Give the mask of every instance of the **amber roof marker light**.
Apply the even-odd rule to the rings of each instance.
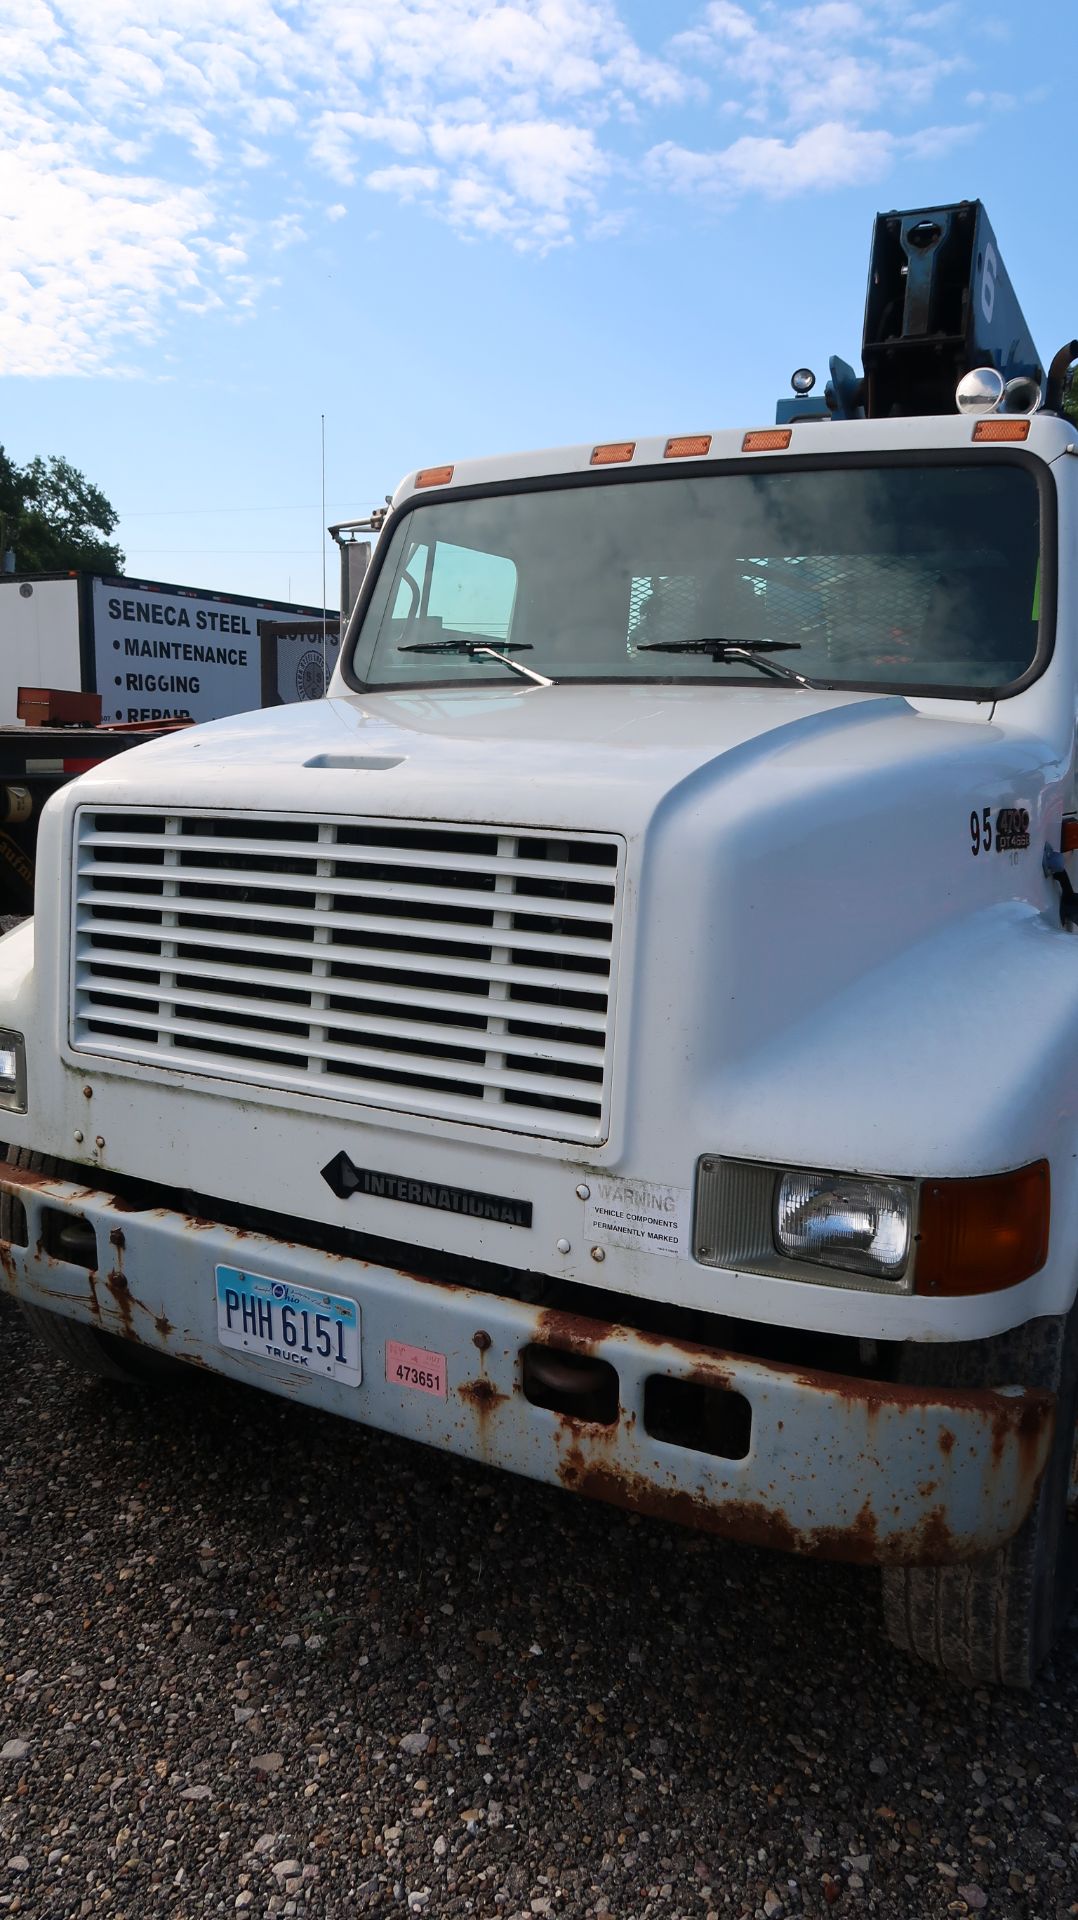
[[[444,465],[420,470],[417,474],[415,484],[417,488],[439,487],[449,484],[452,480],[454,472],[454,465]]]
[[[742,442],[741,452],[756,452],[779,451],[789,449],[792,437],[792,429],[787,427],[761,430],[753,430],[745,433]]]
[[[703,457],[709,453],[712,442],[712,435],[706,434],[671,438],[666,441],[663,458],[668,459]]]
[[[636,447],[635,441],[607,443],[594,446],[590,461],[591,466],[621,463],[631,461],[635,453]]]
[[[1031,421],[1027,418],[993,417],[980,419],[973,428],[972,437],[974,442],[985,443],[1014,442],[1027,440]]]

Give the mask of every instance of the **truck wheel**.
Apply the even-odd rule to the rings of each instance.
[[[120,1384],[144,1387],[177,1377],[182,1371],[178,1361],[141,1349],[133,1343],[35,1305],[20,1300],[21,1313],[39,1341],[64,1362],[91,1376]],[[9,1164],[48,1175],[62,1175],[66,1171],[56,1159],[24,1148],[9,1148],[5,1156]],[[0,1194],[0,1239],[10,1240],[21,1204],[9,1194]]]
[[[966,1684],[991,1682],[1027,1689],[1067,1622],[1078,1584],[1078,1492],[1075,1481],[1078,1440],[1078,1306],[1066,1318],[1035,1321],[1002,1336],[964,1346],[918,1349],[917,1380],[921,1385],[996,1386],[1014,1383],[1048,1388],[1057,1394],[1057,1427],[1036,1502],[1018,1534],[995,1552],[954,1566],[885,1569],[882,1577],[884,1626],[891,1643]]]

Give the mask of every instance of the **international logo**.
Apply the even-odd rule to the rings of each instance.
[[[531,1229],[533,1211],[531,1202],[450,1185],[440,1182],[356,1166],[343,1150],[321,1170],[322,1177],[340,1199],[350,1199],[355,1196],[383,1199],[465,1215],[469,1218]]]

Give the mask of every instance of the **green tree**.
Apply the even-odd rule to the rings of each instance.
[[[16,528],[21,519],[25,503],[25,486],[22,474],[0,446],[0,556],[14,545]]]
[[[14,548],[17,572],[49,572],[85,568],[111,573],[122,572],[126,556],[108,537],[118,525],[118,516],[105,495],[63,456],[34,457],[24,469],[16,466],[0,446],[0,515],[3,549]]]

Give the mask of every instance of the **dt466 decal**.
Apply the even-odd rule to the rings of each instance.
[[[1030,822],[1028,810],[1020,807],[985,808],[971,811],[969,825],[970,829],[971,853],[976,857],[981,853],[1018,851],[1030,847]]]

